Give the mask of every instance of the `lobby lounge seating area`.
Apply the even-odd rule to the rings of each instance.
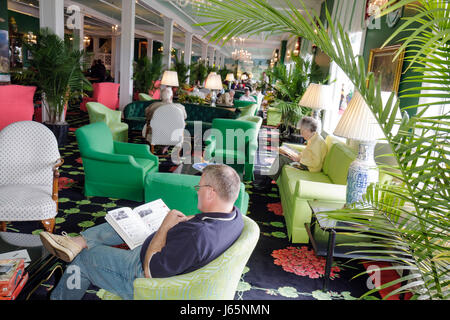
[[[87,270],[88,242],[82,247],[79,236],[110,220],[108,213],[121,211],[118,220],[130,209],[161,199],[172,214],[149,240],[131,245],[119,231],[107,248],[132,258],[138,268],[122,287],[84,275],[81,300],[120,300],[127,296],[137,300],[448,300],[448,185],[448,131],[449,119],[448,68],[431,68],[448,65],[448,29],[449,5],[439,0],[424,1],[358,0],[351,2],[336,0],[305,0],[306,4],[244,3],[213,0],[213,6],[178,7],[173,2],[121,1],[119,7],[109,1],[69,1],[83,18],[74,15],[75,26],[65,21],[69,8],[64,1],[0,1],[0,46],[0,59],[0,255],[22,250],[30,261],[18,274],[19,281],[0,300],[46,300],[61,287],[60,274],[67,275],[77,263]],[[213,259],[206,255],[220,243],[197,236],[198,229],[176,234],[183,244],[191,242],[198,270],[151,278],[151,269],[174,270],[157,259],[171,259],[163,247],[176,236],[169,231],[176,226],[195,226],[197,220],[203,231],[225,238],[234,232],[211,233],[214,223],[231,222],[236,235]],[[214,180],[205,178],[212,164],[228,165]],[[259,39],[266,31],[264,16],[282,33]],[[136,218],[155,217],[157,213],[135,211]],[[240,236],[234,227],[238,216],[244,227]],[[251,36],[241,35],[244,16]],[[380,8],[387,13],[377,18],[373,13]],[[189,251],[178,249],[181,260]],[[429,23],[419,18],[427,11]],[[234,175],[224,177],[231,166]],[[136,254],[142,244],[148,250]],[[64,250],[75,257],[65,259]],[[369,25],[381,21],[374,29]],[[416,51],[417,41],[423,49]]]

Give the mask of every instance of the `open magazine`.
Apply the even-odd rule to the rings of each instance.
[[[142,244],[148,236],[158,230],[167,214],[170,210],[164,202],[160,199],[159,199],[140,206],[133,209],[125,207],[109,211],[105,217],[106,220],[122,238],[131,250]]]
[[[284,144],[279,148],[280,153],[287,155],[290,158],[297,157],[300,152],[291,148],[288,146]]]

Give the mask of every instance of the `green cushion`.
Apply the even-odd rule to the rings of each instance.
[[[348,169],[350,165],[356,158],[356,154],[349,148],[345,145],[341,143],[334,143],[331,147],[325,158],[323,167],[323,171],[330,179],[332,183],[336,184],[347,185],[347,179]]]
[[[331,181],[324,173],[320,172],[316,173],[310,172],[306,170],[300,170],[296,168],[289,166],[284,166],[282,170],[283,170],[282,174],[290,178],[288,180],[287,178],[289,191],[291,194],[295,194],[295,189],[298,181],[303,181],[301,182],[308,181],[326,183],[332,183]]]

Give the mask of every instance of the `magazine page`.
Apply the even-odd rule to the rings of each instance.
[[[150,234],[157,231],[162,223],[165,217],[170,210],[167,206],[162,199],[158,199],[135,208],[133,211],[138,214],[141,219],[143,220],[150,230]]]
[[[151,232],[148,227],[134,211],[130,208],[121,208],[109,211],[105,218],[114,228],[127,244],[131,250],[138,246],[142,244]]]
[[[280,153],[284,154],[290,157],[297,156],[300,152],[297,151],[291,148],[286,145],[282,145],[279,149]]]

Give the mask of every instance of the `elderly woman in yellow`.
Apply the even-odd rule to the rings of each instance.
[[[300,122],[300,128],[301,135],[307,142],[306,147],[299,153],[298,153],[291,149],[287,151],[283,148],[279,148],[280,156],[274,162],[269,171],[269,175],[265,178],[263,183],[258,185],[260,187],[269,186],[272,179],[276,181],[281,173],[282,167],[287,164],[291,164],[303,170],[308,170],[311,172],[321,172],[327,149],[325,141],[317,131],[318,123],[313,117],[304,117]]]

